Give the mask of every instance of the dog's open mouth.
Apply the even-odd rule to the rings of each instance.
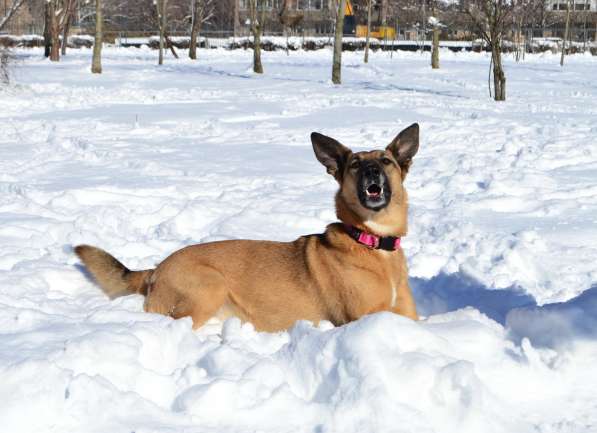
[[[374,200],[376,200],[380,199],[383,191],[383,189],[380,185],[373,183],[375,184],[372,184],[367,187],[365,193],[366,191],[367,198]]]
[[[389,203],[391,196],[391,189],[387,182],[388,181],[383,182],[375,181],[370,183],[365,180],[358,189],[359,200],[364,207],[371,210],[378,211],[384,208]]]
[[[359,173],[359,177],[357,181],[357,192],[359,200],[362,206],[369,210],[378,211],[382,209],[388,205],[390,201],[392,193],[388,178],[381,167],[373,163],[369,163],[361,168]]]

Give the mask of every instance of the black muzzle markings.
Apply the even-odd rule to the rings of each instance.
[[[357,189],[359,200],[362,206],[373,211],[379,211],[388,205],[391,199],[391,188],[387,177],[382,166],[377,161],[364,161],[359,168],[357,175]]]

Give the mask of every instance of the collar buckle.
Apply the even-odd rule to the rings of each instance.
[[[372,234],[361,231],[358,237],[358,241],[366,246],[371,249],[375,249],[379,248],[380,240],[380,238]]]
[[[394,251],[400,248],[401,241],[401,237],[388,236],[382,237],[360,230],[353,226],[345,225],[345,228],[347,232],[353,239],[371,249],[382,249],[388,251]]]

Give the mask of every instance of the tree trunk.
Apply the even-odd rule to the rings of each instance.
[[[261,33],[258,29],[254,34],[254,48],[253,55],[254,53],[253,60],[253,71],[256,73],[263,74],[263,68],[261,60],[261,52],[260,43]]]
[[[62,56],[66,55],[66,52],[68,40],[68,35],[70,30],[72,14],[72,11],[68,11],[67,14],[62,34],[62,38],[61,51]],[[74,2],[72,2],[73,4],[74,6]]]
[[[506,101],[506,79],[502,64],[501,55],[501,42],[499,38],[495,38],[491,48],[492,48],[493,69],[494,81],[494,97],[495,101]]]
[[[233,9],[233,18],[234,22],[233,23],[233,27],[234,37],[239,37],[240,27],[239,4],[239,0],[233,0],[234,4]]]
[[[333,84],[341,84],[341,65],[342,49],[343,27],[345,11],[346,0],[338,0],[338,12],[336,18],[334,48],[333,56],[332,79]]]
[[[193,59],[197,59],[197,39],[199,35],[203,17],[202,10],[201,0],[193,0],[192,22],[191,31],[191,36],[189,48],[189,58]]]
[[[163,33],[160,29],[159,40],[159,50],[158,61],[158,65],[163,65],[164,57],[164,40]]]
[[[368,63],[369,51],[370,40],[371,20],[371,14],[372,0],[368,0],[367,3],[367,26],[366,41],[364,57],[364,63]]]
[[[60,57],[60,31],[59,27],[58,18],[56,15],[56,0],[50,0],[48,4],[50,37],[51,38],[50,61],[59,61]]]
[[[385,27],[386,25],[387,27],[388,6],[388,0],[381,0],[381,25]],[[424,6],[424,1],[423,4]]]
[[[439,39],[440,35],[439,22],[433,24],[432,39],[432,48],[431,63],[432,69],[440,69],[439,60]],[[436,17],[435,1],[432,4],[432,15],[435,19]]]
[[[583,13],[583,53],[585,52],[587,43],[587,36],[588,38],[587,31],[587,16],[588,14],[586,10]]]
[[[518,23],[520,22],[516,22],[515,37],[514,36],[515,42],[515,58],[516,62],[519,62],[521,53],[520,47],[521,33],[521,24]],[[521,19],[522,21],[522,16]]]
[[[164,32],[164,38],[166,47],[169,48],[173,56],[177,59],[179,58],[174,45],[171,40],[169,34],[166,32]]]
[[[44,55],[47,59],[50,55],[51,51],[51,42],[50,25],[51,27],[50,18],[50,3],[45,1],[44,10],[44,35],[43,33],[44,39]]]
[[[157,17],[159,32],[159,53],[158,64],[163,65],[164,58],[165,36],[166,26],[167,22],[166,17],[166,12],[167,0],[157,0],[156,3],[157,13]]]
[[[56,32],[52,35],[52,41],[50,53],[50,60],[56,62],[60,60],[60,39],[59,34],[60,33]]]
[[[567,3],[566,21],[565,28],[565,32],[563,41],[562,46],[562,50],[561,55],[560,64],[563,68],[566,48],[566,42],[568,38],[569,31],[570,13],[570,0],[568,0]]]
[[[160,41],[159,43],[160,47],[159,60],[159,64],[162,65],[164,58],[165,39],[166,25],[166,8],[167,0],[161,0],[162,7],[160,17]]]
[[[261,33],[263,26],[264,14],[265,8],[262,3],[262,12],[258,20],[257,15],[259,0],[250,0],[251,31],[253,35],[253,71],[259,74],[263,74],[263,68],[261,60],[261,49],[260,45],[261,37]]]
[[[92,68],[91,69],[92,73],[102,74],[101,53],[103,41],[102,28],[103,24],[103,20],[101,0],[95,0],[96,19],[95,28],[95,36],[93,50]]]
[[[439,40],[440,32],[438,27],[437,26],[433,28],[432,39],[432,50],[431,63],[432,69],[438,69],[440,68],[439,59]]]

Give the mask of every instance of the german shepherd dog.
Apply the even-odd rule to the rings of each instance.
[[[415,320],[419,319],[409,285],[406,260],[399,239],[406,234],[408,199],[403,183],[419,146],[419,125],[413,124],[404,130],[383,150],[354,152],[334,139],[318,133],[312,133],[311,140],[316,157],[340,185],[335,197],[336,213],[341,222],[330,224],[322,234],[303,236],[292,242],[229,240],[189,246],[174,252],[154,269],[131,271],[105,251],[88,245],[76,246],[75,252],[107,295],[111,297],[135,293],[146,295],[144,310],[177,318],[190,316],[196,329],[213,317],[223,319],[233,316],[252,323],[257,330],[270,331],[285,330],[301,319],[317,322],[327,320],[336,325],[344,324],[368,314],[383,311],[391,311]]]

